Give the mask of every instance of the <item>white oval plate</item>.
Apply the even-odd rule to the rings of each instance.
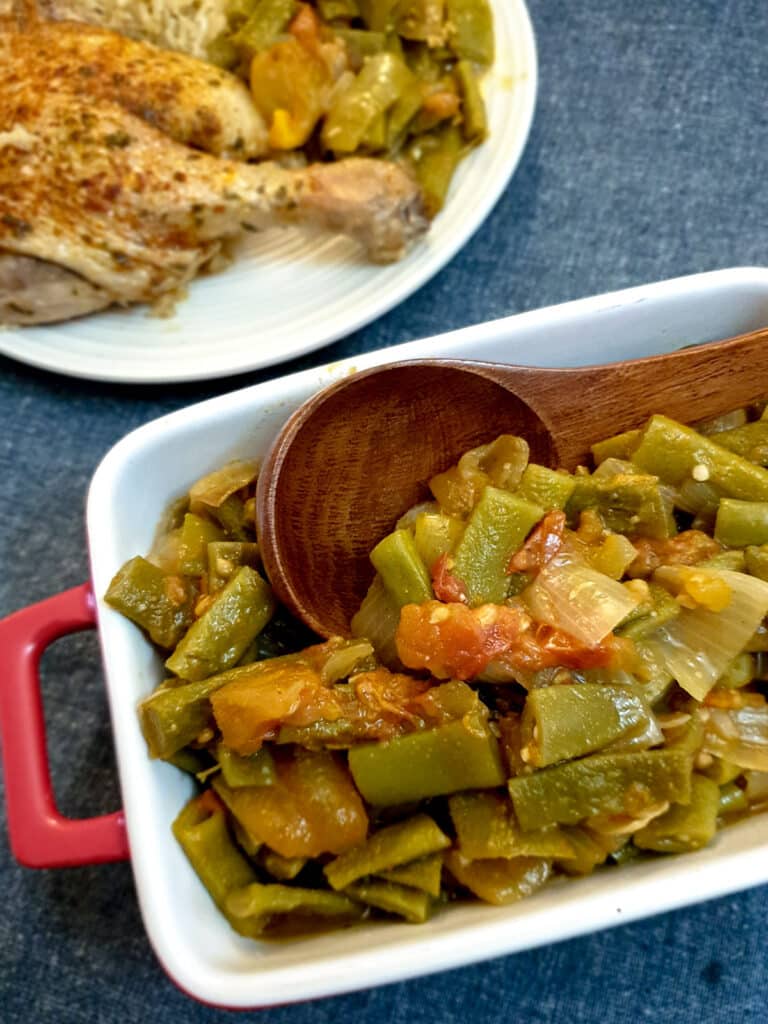
[[[25,363],[75,377],[118,382],[171,382],[214,378],[272,365],[315,350],[365,325],[407,298],[444,266],[480,226],[504,190],[521,157],[533,116],[537,78],[537,60],[533,30],[524,0],[490,0],[495,16],[496,62],[484,81],[490,132],[488,141],[464,160],[455,177],[445,209],[434,222],[427,237],[403,261],[384,267],[360,263],[354,244],[343,238],[307,240],[297,229],[273,229],[245,240],[233,265],[220,274],[195,281],[170,319],[149,316],[146,307],[102,313],[64,324],[0,330],[0,352]]]

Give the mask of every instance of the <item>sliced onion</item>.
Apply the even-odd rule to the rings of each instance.
[[[193,509],[199,505],[217,508],[230,496],[250,484],[258,476],[260,461],[244,460],[234,460],[223,467],[201,478],[194,483],[189,491],[190,503]]]
[[[395,644],[395,633],[400,619],[400,609],[390,596],[377,573],[359,609],[351,621],[352,636],[369,640],[382,663],[388,667],[396,669],[400,665]]]
[[[702,700],[737,655],[741,653],[768,611],[768,583],[745,574],[728,570],[707,569],[699,566],[690,570],[696,574],[725,582],[731,590],[731,600],[722,611],[713,611],[702,606],[691,609],[683,607],[679,615],[647,637],[647,644],[681,687],[698,700]],[[674,567],[682,574],[688,567]]]
[[[552,558],[522,595],[534,619],[558,628],[583,642],[588,647],[595,647],[640,603],[640,599],[620,583],[588,566],[569,552],[564,552]]]
[[[708,717],[702,749],[707,753],[713,754],[742,768],[768,772],[768,706],[757,707],[747,706],[736,709],[711,709]]]

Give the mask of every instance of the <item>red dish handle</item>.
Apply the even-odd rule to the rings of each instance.
[[[95,601],[90,584],[85,583],[23,609],[0,621],[0,725],[10,841],[14,856],[24,865],[36,868],[87,865],[127,859],[130,855],[123,811],[98,817],[75,820],[62,816],[56,807],[50,775],[38,668],[42,653],[55,640],[67,634],[94,627],[96,623]]]

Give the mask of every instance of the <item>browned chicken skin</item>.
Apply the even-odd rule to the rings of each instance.
[[[74,99],[92,104],[111,101],[174,139],[214,154],[242,158],[263,156],[268,148],[268,131],[243,82],[234,75],[186,55],[161,49],[95,26],[71,22],[50,22],[39,20],[25,32],[0,29],[0,82],[21,103],[26,103],[32,93],[65,92]],[[2,97],[3,110],[12,97]]]
[[[377,262],[397,259],[426,228],[419,190],[407,173],[395,164],[360,158],[290,170],[270,162],[253,165],[211,154],[258,151],[260,125],[251,105],[239,103],[236,79],[201,62],[89,26],[39,22],[22,32],[11,19],[0,20],[0,259],[0,323],[44,322],[89,312],[106,305],[151,302],[179,289],[211,261],[224,241],[239,234],[244,226],[257,229],[278,223],[302,223],[352,236]],[[30,286],[8,296],[7,287],[26,273],[55,287],[58,301],[29,303]],[[24,257],[29,262],[8,263],[9,257]]]

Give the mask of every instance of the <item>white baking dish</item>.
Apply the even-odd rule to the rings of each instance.
[[[595,363],[666,352],[687,344],[729,336],[768,324],[768,270],[745,268],[698,275],[573,302],[402,345],[272,381],[201,403],[153,422],[131,433],[109,452],[94,475],[88,498],[87,519],[92,575],[133,870],[147,932],[161,963],[180,987],[203,1001],[229,1007],[257,1007],[308,999],[404,979],[559,940],[768,881],[768,815],[732,826],[703,852],[600,871],[588,879],[558,881],[527,901],[505,909],[469,903],[444,909],[425,925],[375,923],[293,942],[257,943],[237,937],[218,913],[171,835],[170,824],[190,791],[190,781],[170,766],[149,760],[135,714],[136,703],[160,681],[160,663],[137,629],[99,600],[114,573],[125,560],[148,549],[161,513],[195,478],[230,459],[263,453],[286,416],[315,390],[356,369],[394,360],[425,356],[462,357],[552,366]],[[122,820],[113,816],[108,822],[118,840],[89,859],[119,857]],[[35,863],[16,842],[17,855]]]

